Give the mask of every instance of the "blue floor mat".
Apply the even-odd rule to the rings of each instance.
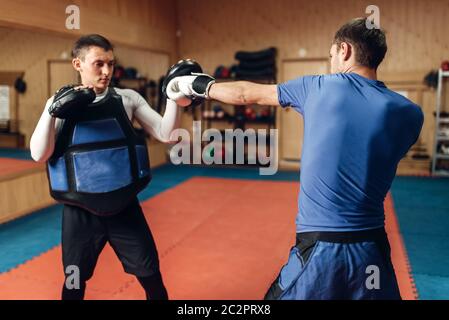
[[[26,149],[20,149],[4,148],[0,148],[0,157],[7,158],[11,158],[25,160],[32,160],[30,152],[30,150]]]
[[[0,273],[7,271],[44,252],[60,244],[61,240],[61,219],[62,205],[54,205],[19,219],[0,225],[0,250],[1,254],[0,267]]]
[[[425,274],[414,274],[415,283],[418,284],[419,290],[418,288],[419,299],[424,300],[445,300],[449,299],[448,293],[449,291],[449,277],[445,277],[433,276]]]
[[[449,179],[439,179],[412,177],[397,177],[392,186],[392,193],[397,216],[411,266],[412,272],[420,299],[449,299]]]

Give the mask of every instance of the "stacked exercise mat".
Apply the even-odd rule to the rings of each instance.
[[[255,52],[237,51],[234,58],[240,62],[235,68],[235,74],[236,78],[243,79],[276,79],[276,56],[277,50],[273,47],[267,49]]]

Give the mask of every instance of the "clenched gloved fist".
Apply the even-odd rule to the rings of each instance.
[[[189,60],[182,60],[170,68],[164,80],[162,90],[166,97],[175,101],[179,106],[194,106],[203,102],[203,100],[208,98],[208,92],[211,85],[216,82],[214,78],[206,74],[202,73],[202,68],[196,61],[187,59]]]

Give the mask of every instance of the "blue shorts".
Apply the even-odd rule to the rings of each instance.
[[[377,299],[388,300],[401,298],[390,255],[390,248],[384,228],[374,230],[351,232],[313,232],[297,234],[297,243],[291,250],[287,264],[283,266],[278,277],[267,292],[265,299],[270,300],[314,300]]]

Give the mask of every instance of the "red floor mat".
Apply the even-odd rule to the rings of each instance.
[[[0,179],[2,176],[19,173],[31,169],[39,168],[43,167],[43,164],[34,162],[29,160],[22,160],[6,158],[0,158]]]

